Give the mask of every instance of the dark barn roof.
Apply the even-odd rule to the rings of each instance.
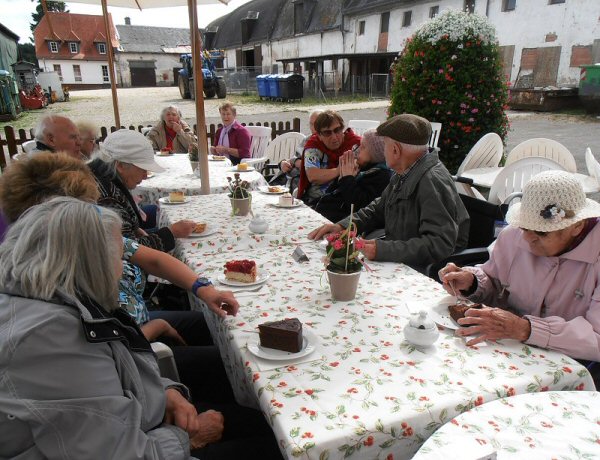
[[[350,15],[368,13],[374,11],[384,11],[394,9],[401,7],[417,5],[429,2],[434,3],[430,0],[343,0],[343,14]]]
[[[268,41],[270,38],[273,27],[276,22],[285,20],[280,14],[281,7],[285,2],[285,0],[254,0],[241,6],[232,12],[212,22],[206,27],[205,31],[209,31],[219,27],[213,38],[209,44],[209,48],[230,48],[243,45]],[[248,35],[244,41],[242,39],[242,23],[243,19],[250,27]],[[248,12],[257,12],[258,16],[257,20],[245,20],[249,16]]]

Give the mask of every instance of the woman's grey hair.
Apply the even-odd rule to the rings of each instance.
[[[112,178],[116,178],[118,173],[117,168],[118,161],[110,156],[103,148],[101,144],[93,153],[90,162],[96,159],[100,159],[105,165],[109,173]]]
[[[57,297],[69,300],[80,299],[87,296],[110,312],[118,308],[118,290],[120,273],[116,273],[115,267],[122,255],[122,239],[115,236],[120,235],[122,221],[115,211],[69,197],[58,197],[28,209],[11,227],[0,249],[0,285],[8,287],[14,286],[26,297],[49,301]]]
[[[162,109],[160,116],[160,120],[163,121],[165,120],[166,113],[171,110],[177,111],[179,118],[182,118],[182,113],[180,109],[176,106],[174,105],[170,105]]]
[[[376,129],[371,129],[364,132],[362,138],[362,142],[366,147],[371,158],[373,163],[380,163],[385,161],[384,151],[385,147],[384,138],[378,135]]]
[[[91,138],[96,139],[98,132],[98,128],[94,123],[89,121],[84,120],[82,121],[77,121],[76,125],[80,133],[80,137],[85,137],[82,135],[87,134],[91,135]]]

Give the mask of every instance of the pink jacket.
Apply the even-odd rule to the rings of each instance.
[[[235,119],[231,130],[228,135],[229,139],[229,147],[238,149],[239,158],[234,157],[230,157],[233,164],[238,164],[242,158],[251,158],[250,148],[251,148],[252,137],[248,129],[236,120]],[[221,135],[222,127],[220,127],[215,134],[213,145],[217,146]]]
[[[600,226],[599,222],[576,248],[557,257],[540,257],[531,253],[520,228],[508,227],[499,235],[489,261],[481,266],[464,268],[475,274],[479,287],[469,299],[496,307],[512,308],[531,321],[531,335],[525,343],[562,352],[574,358],[600,361]]]

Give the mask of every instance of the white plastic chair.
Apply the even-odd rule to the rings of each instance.
[[[600,164],[595,158],[589,146],[585,151],[585,157],[586,167],[588,171],[588,175],[593,177],[598,180],[600,179],[597,175],[597,172],[600,168]]]
[[[432,132],[428,145],[432,148],[437,148],[440,135],[442,127],[442,123],[434,122],[430,122],[432,128]]]
[[[21,145],[21,147],[24,153],[29,154],[33,151],[36,145],[36,141],[34,140],[28,140],[30,141],[23,142]]]
[[[503,146],[502,141],[499,135],[495,133],[489,133],[480,138],[479,140],[471,149],[459,167],[457,173],[459,177],[463,172],[471,169],[487,167],[497,167],[502,157],[503,151]]]
[[[355,134],[362,136],[364,132],[370,129],[376,129],[380,125],[380,121],[368,120],[349,120],[348,127],[352,129]]]
[[[145,136],[147,136],[150,131],[153,128],[151,127],[142,127],[140,132]]]
[[[161,376],[176,382],[180,382],[180,379],[177,368],[171,348],[161,342],[152,342],[151,345],[152,349],[156,356],[159,369]]]
[[[255,126],[246,126],[252,136],[251,151],[251,158],[242,159],[242,162],[253,165],[256,169],[261,170],[266,161],[265,153],[267,146],[270,142],[272,129],[271,127]]]
[[[556,162],[563,166],[565,170],[573,173],[577,172],[576,162],[573,156],[567,148],[558,142],[550,139],[542,138],[534,138],[523,142],[514,147],[507,156],[505,165],[507,166],[521,159],[529,157],[536,157],[547,158]]]
[[[529,180],[533,176],[541,172],[549,170],[557,170],[566,171],[564,166],[548,158],[534,157],[529,157],[518,160],[503,168],[494,181],[490,190],[488,201],[494,204],[499,204],[504,203],[507,197],[515,192],[522,192],[524,186]]]
[[[267,146],[264,156],[263,170],[262,171],[266,178],[269,174],[269,170],[276,170],[280,162],[294,157],[297,148],[306,137],[301,133],[295,132],[289,132],[278,136],[270,142]]]

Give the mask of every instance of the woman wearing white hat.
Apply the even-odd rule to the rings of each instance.
[[[600,225],[597,220],[600,215],[600,204],[585,197],[582,187],[571,174],[561,171],[547,171],[534,176],[524,187],[522,201],[510,207],[506,220],[510,224],[498,237],[489,261],[480,266],[460,268],[450,263],[439,272],[448,293],[459,292],[470,300],[491,306],[480,309],[469,309],[459,323],[464,327],[458,330],[457,335],[476,336],[466,343],[471,345],[487,340],[510,338],[541,347],[561,351],[576,359],[600,361]]]
[[[142,229],[142,219],[139,208],[130,191],[146,179],[148,171],[159,172],[165,171],[154,159],[154,150],[147,138],[137,131],[122,129],[109,134],[106,138],[95,158],[89,165],[97,180],[101,196],[97,204],[112,208],[118,212],[123,220],[122,235],[149,247],[166,252],[171,251],[175,245],[175,238],[187,237],[191,234],[195,226],[193,221],[185,220],[179,221],[168,227],[160,228],[153,232],[147,232]]]

